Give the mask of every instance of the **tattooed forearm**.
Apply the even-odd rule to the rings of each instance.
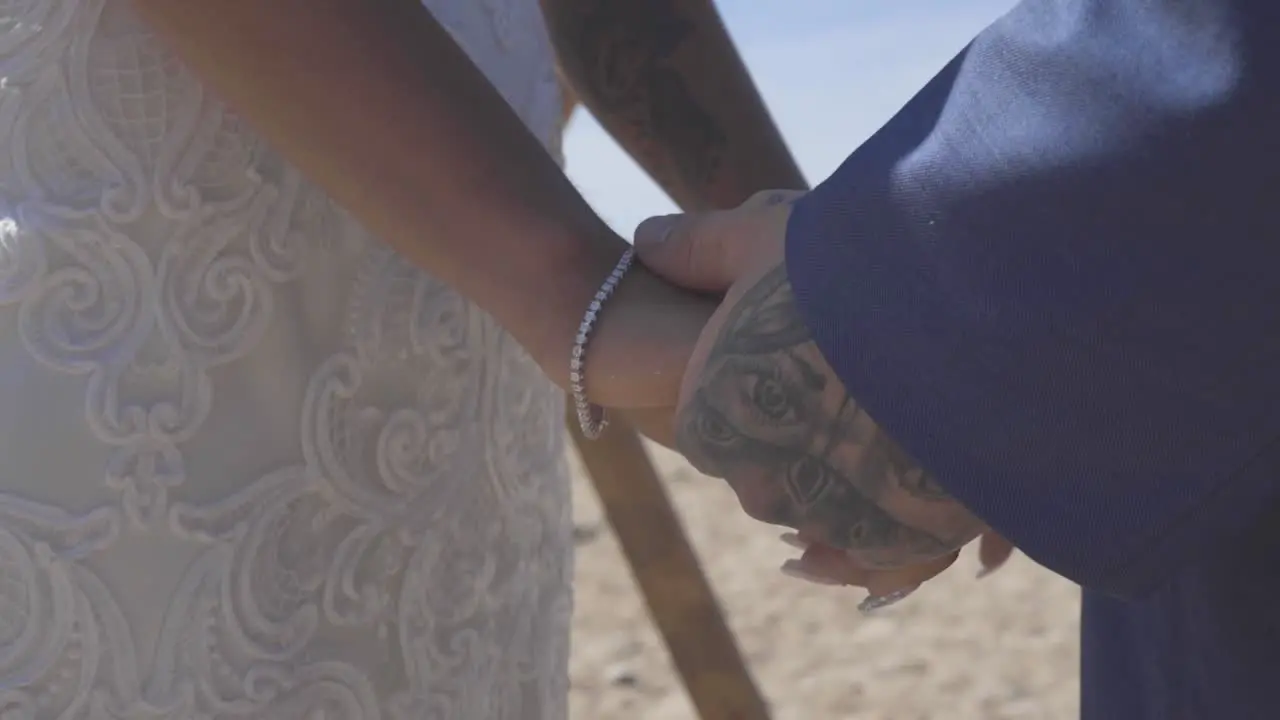
[[[544,0],[548,21],[566,72],[571,77],[577,92],[606,125],[632,139],[632,150],[660,182],[699,188],[711,182],[725,149],[725,133],[716,120],[695,96],[684,77],[671,61],[697,31],[696,23],[682,11],[680,0]]]
[[[712,0],[541,0],[563,73],[583,103],[619,143],[684,211],[736,207],[758,191],[770,188],[805,189],[807,185],[752,80]]]
[[[885,436],[882,441],[888,463],[887,472],[898,478],[900,489],[917,498],[938,501],[948,501],[952,499],[931,474],[919,467],[892,439]]]
[[[896,566],[943,555],[977,536],[982,525],[944,492],[934,479],[887,436],[846,391],[819,353],[796,310],[783,265],[767,274],[732,305],[691,398],[680,419],[678,443],[700,470],[732,481],[747,511],[760,520],[797,528],[831,545],[857,552],[862,561],[879,566]]]

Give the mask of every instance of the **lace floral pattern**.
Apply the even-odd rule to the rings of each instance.
[[[561,398],[524,353],[485,315],[375,242],[211,96],[133,15],[126,0],[0,0],[0,719],[14,718],[508,718],[564,718],[571,572],[568,488],[562,463]],[[433,0],[427,3],[536,134],[558,154],[559,97],[537,0]]]

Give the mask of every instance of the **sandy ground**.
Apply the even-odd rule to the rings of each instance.
[[[969,554],[902,604],[869,619],[856,612],[859,591],[813,586],[781,576],[776,569],[790,554],[773,531],[744,517],[727,489],[696,474],[671,455],[657,449],[654,454],[756,678],[771,703],[775,720],[855,719],[859,720],[974,719],[1066,720],[1077,716],[1078,589],[1019,556],[996,574],[976,581],[976,560]],[[579,470],[575,486],[575,513],[579,537],[571,701],[572,720],[696,720],[637,592],[617,544],[604,523],[592,487]]]

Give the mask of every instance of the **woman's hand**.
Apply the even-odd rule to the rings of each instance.
[[[639,408],[619,411],[631,426],[649,439],[669,449],[677,451],[675,435],[675,425],[676,407],[657,407],[655,408]]]
[[[1000,569],[1008,560],[1016,548],[1010,541],[990,529],[981,536],[979,548],[979,560],[981,568],[977,577],[982,578]]]
[[[782,541],[803,552],[801,556],[783,563],[782,572],[786,575],[821,585],[861,587],[868,591],[867,598],[857,607],[865,613],[889,606],[907,597],[923,584],[951,566],[959,555],[958,550],[934,559],[906,566],[884,569],[871,568],[859,563],[856,557],[846,552],[810,538],[801,533],[787,533],[782,536]]]
[[[695,344],[716,306],[716,300],[680,289],[652,275],[647,269],[636,264],[602,312],[587,352],[587,393],[592,400],[624,415],[631,426],[649,439],[671,449],[675,449],[675,413],[680,387]],[[561,364],[567,365],[567,351]]]
[[[957,551],[987,528],[885,432],[848,391],[815,344],[795,304],[785,270],[782,242],[795,193],[765,193],[736,210],[647,221],[637,232],[637,246],[647,267],[679,285],[726,294],[693,353],[677,403],[676,446],[700,472],[727,480],[747,513],[758,520],[797,529],[794,539],[806,548],[804,558],[787,569],[865,587],[872,593],[868,609],[900,597],[954,562]]]
[[[784,542],[802,551],[801,556],[784,564],[783,572],[793,577],[824,585],[863,587],[869,591],[868,599],[858,607],[865,612],[888,606],[908,596],[921,585],[950,567],[959,555],[958,551],[937,559],[901,568],[885,569],[866,568],[858,564],[855,558],[846,553],[819,542],[814,542],[796,533],[786,533],[781,537]],[[1016,547],[1002,536],[988,529],[979,540],[980,579],[1001,568],[1012,555]]]
[[[642,431],[661,442],[670,443],[671,421],[686,367],[702,331],[716,307],[716,300],[669,284],[636,263],[619,284],[614,294],[602,307],[589,338],[585,356],[585,382],[587,398],[599,406],[626,411]],[[531,350],[543,370],[562,388],[569,388],[569,366],[574,336],[591,297],[587,294],[578,311],[566,311],[552,323],[545,323],[550,330]],[[605,270],[588,287],[598,287],[609,272]],[[546,313],[559,312],[556,304],[547,303]]]

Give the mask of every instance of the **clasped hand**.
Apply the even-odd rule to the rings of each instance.
[[[863,586],[870,592],[867,609],[902,596],[952,564],[960,548],[985,531],[984,524],[953,499],[851,398],[810,337],[791,292],[784,260],[784,235],[792,206],[802,193],[777,191],[759,194],[736,210],[652,218],[638,228],[634,244],[646,271],[622,284],[637,297],[656,292],[658,278],[699,295],[674,297],[668,306],[650,299],[641,313],[622,293],[607,307],[590,354],[598,384],[612,388],[611,397],[626,398],[627,414],[643,432],[681,452],[699,471],[727,481],[748,515],[763,522],[792,528],[791,542],[803,548],[802,556],[783,567],[787,572],[820,582]],[[1010,547],[992,535],[983,558],[987,564],[1002,562]]]

